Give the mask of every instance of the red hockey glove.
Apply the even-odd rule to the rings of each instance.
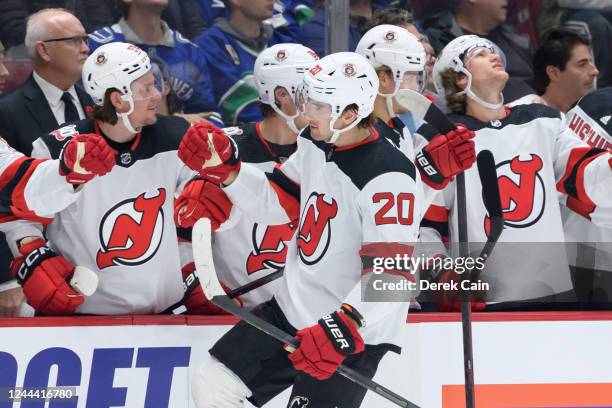
[[[238,148],[234,141],[220,129],[209,123],[196,123],[191,126],[185,134],[179,146],[178,155],[181,160],[191,169],[199,172],[201,177],[218,184],[224,182],[232,172],[239,170],[241,162],[238,153]]]
[[[440,312],[461,312],[461,281],[467,278],[467,276],[463,274],[459,274],[452,270],[448,270],[440,273],[437,283],[443,284],[446,283],[452,287],[454,284],[454,288],[447,290],[440,289],[434,298],[439,300],[436,304],[436,309]],[[483,311],[486,307],[486,302],[479,300],[480,293],[476,293],[470,292],[469,295],[471,310],[472,312]]]
[[[288,356],[295,369],[305,372],[318,380],[325,380],[331,377],[339,366],[348,355],[359,353],[364,350],[365,345],[354,322],[342,310],[323,317],[316,325],[298,331],[296,337],[300,342],[300,346]]]
[[[187,314],[202,315],[227,315],[228,313],[208,300],[205,295],[195,269],[195,263],[189,263],[182,268],[182,273],[185,290],[185,298],[184,305],[187,310]]]
[[[193,226],[197,220],[203,217],[210,218],[213,232],[229,218],[232,207],[232,203],[220,187],[205,180],[197,179],[188,183],[180,195],[175,201],[175,208],[174,217],[176,225],[183,228],[188,228]]]
[[[444,188],[448,183],[452,177],[472,166],[476,159],[475,145],[473,139],[476,133],[463,127],[458,127],[457,130],[451,131],[444,135],[440,134],[436,136],[425,146],[421,152],[417,154],[416,163],[424,182],[433,188],[438,189]]]
[[[21,285],[29,304],[38,312],[49,315],[64,315],[73,314],[79,305],[83,304],[84,296],[72,288],[68,283],[74,272],[74,266],[64,258],[58,255],[45,245],[45,241],[40,238],[24,245],[19,249],[22,255],[17,257],[11,264],[11,271]]]
[[[70,139],[63,148],[60,154],[60,174],[66,177],[68,182],[76,185],[86,183],[96,176],[102,176],[110,172],[116,161],[116,156],[117,152],[108,145],[102,136],[94,134],[81,134]]]

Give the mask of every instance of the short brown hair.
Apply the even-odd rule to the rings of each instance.
[[[455,95],[463,90],[457,85],[457,81],[465,77],[464,73],[456,72],[450,68],[448,68],[440,73],[444,90],[445,102],[452,113],[465,114],[467,107],[467,97],[465,94],[461,95]]]
[[[261,113],[264,118],[276,116],[276,112],[274,110],[270,105],[260,102],[259,104],[259,108]]]
[[[117,112],[110,99],[112,93],[116,91],[117,92],[121,92],[115,88],[108,88],[105,93],[103,105],[101,106],[96,105],[93,110],[93,116],[96,120],[114,125],[117,123],[118,119]]]
[[[369,128],[373,126],[376,120],[376,117],[373,112],[371,114],[366,117],[361,119],[359,123],[355,126],[358,128],[365,128],[365,129]],[[350,110],[351,110],[357,113],[359,108],[358,105],[353,103],[349,105],[344,109],[343,113]]]

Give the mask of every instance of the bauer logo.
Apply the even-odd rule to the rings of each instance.
[[[308,265],[312,265],[318,262],[325,254],[330,244],[332,234],[331,221],[337,215],[338,207],[337,203],[332,197],[330,202],[325,201],[324,194],[313,192],[306,202],[300,218],[300,225],[297,238],[298,253],[302,261]]]
[[[544,211],[546,198],[544,182],[539,173],[543,166],[543,161],[538,155],[529,154],[514,157],[513,159],[499,163],[497,166],[498,182],[505,226],[515,228],[526,228],[534,224],[541,218]],[[488,237],[490,230],[490,222],[489,217],[485,215],[484,226]]]
[[[97,254],[96,261],[99,268],[103,269],[110,266],[122,265],[129,266],[139,265],[148,261],[155,255],[161,243],[163,235],[164,215],[162,207],[166,198],[165,189],[159,188],[156,196],[148,196],[145,192],[135,198],[122,201],[107,212],[102,219],[99,229],[99,237],[101,248]]]

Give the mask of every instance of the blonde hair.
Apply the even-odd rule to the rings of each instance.
[[[449,67],[440,73],[444,90],[445,103],[452,113],[465,114],[467,107],[467,95],[455,95],[464,90],[456,83],[461,79],[465,77],[464,73],[456,72]]]

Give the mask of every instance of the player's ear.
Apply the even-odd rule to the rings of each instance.
[[[457,78],[456,83],[457,87],[462,90],[463,90],[467,87],[468,81],[467,75],[460,73]]]
[[[352,123],[356,120],[358,120],[357,111],[353,109],[345,109],[341,115],[340,118],[343,122],[343,126],[341,127],[345,127]]]
[[[380,69],[376,71],[379,79],[379,90],[383,93],[388,94],[393,92],[394,88],[394,82],[391,74],[385,69]]]
[[[117,112],[122,113],[129,111],[129,104],[121,98],[122,95],[118,90],[116,91],[111,92],[109,99],[110,102],[113,106]]]

